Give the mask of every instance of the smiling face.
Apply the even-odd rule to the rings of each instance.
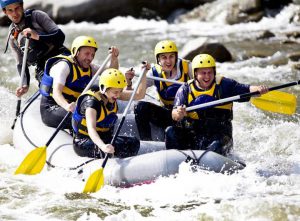
[[[215,77],[214,68],[210,67],[211,68],[199,68],[195,69],[194,76],[195,74],[196,83],[199,87],[205,90],[209,90],[212,85],[214,81]]]
[[[78,62],[80,67],[85,68],[89,68],[91,63],[95,57],[96,49],[92,47],[88,47],[84,46],[85,47],[80,47],[80,48],[77,53],[76,58],[77,62]]]
[[[21,3],[12,3],[14,4],[7,5],[3,10],[4,12],[13,23],[18,24],[22,19],[24,10],[23,8],[23,4]]]
[[[175,69],[176,60],[177,56],[176,56],[177,54],[173,52],[169,52],[171,53],[163,53],[158,55],[158,62],[161,66],[163,71],[169,72],[173,70],[174,67]]]
[[[119,98],[121,94],[123,89],[117,88],[108,88],[105,93],[106,96],[109,102],[112,103],[116,102],[118,98]]]

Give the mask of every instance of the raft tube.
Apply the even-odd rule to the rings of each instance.
[[[158,141],[141,141],[141,146],[137,156],[122,159],[116,158],[110,158],[107,163],[104,171],[105,183],[116,186],[130,186],[143,183],[148,183],[153,181],[160,176],[169,176],[178,173],[179,165],[184,162],[190,161],[199,168],[220,173],[230,174],[235,172],[244,168],[244,165],[240,163],[210,151],[196,150],[188,150],[184,151],[174,150],[166,150],[164,142]],[[13,143],[16,149],[20,150],[25,156],[35,148],[44,146],[56,129],[49,127],[43,124],[40,113],[40,96],[38,92],[29,99],[25,103],[20,115],[17,119],[13,133]],[[74,152],[72,142],[72,137],[66,130],[61,130],[56,136],[47,148],[47,165],[44,169],[58,168],[73,171],[80,179],[85,180],[96,170],[100,168],[102,164],[102,159],[97,159],[79,156]],[[121,131],[121,135],[138,136],[136,125],[134,120],[134,116],[131,112],[127,117]],[[154,136],[160,136],[161,131],[153,129],[159,132]]]

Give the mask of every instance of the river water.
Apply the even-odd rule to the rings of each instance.
[[[300,122],[299,97],[297,101],[297,113],[289,116],[262,111],[248,103],[234,104],[234,113],[233,128],[235,153],[247,162],[247,168],[231,176],[201,171],[192,173],[186,164],[181,164],[179,173],[175,176],[159,178],[155,183],[129,188],[118,188],[106,185],[98,192],[88,196],[81,194],[82,182],[57,170],[46,171],[36,176],[12,175],[24,156],[12,145],[12,132],[10,127],[14,117],[17,100],[13,93],[18,84],[19,79],[15,72],[14,60],[10,52],[6,55],[0,54],[0,131],[0,220],[129,220],[275,220],[300,220]],[[106,56],[107,47],[114,44],[120,48],[120,63],[122,67],[136,67],[143,60],[154,62],[153,49],[157,41],[168,38],[174,39],[181,50],[186,41],[199,37],[206,37],[223,43],[232,53],[236,61],[216,64],[219,73],[244,83],[261,84],[272,86],[300,80],[300,72],[292,68],[293,62],[287,60],[286,53],[300,51],[299,39],[291,39],[298,44],[282,44],[286,39],[283,33],[299,29],[296,24],[288,24],[291,14],[300,8],[293,5],[286,7],[276,18],[265,18],[258,23],[240,24],[231,26],[225,25],[222,13],[211,22],[192,21],[170,25],[163,21],[141,20],[128,17],[117,17],[105,24],[73,23],[61,26],[66,35],[66,45],[70,47],[73,37],[84,34],[94,36],[101,45],[95,60],[99,64]],[[255,40],[265,29],[274,32],[277,37],[267,40]],[[300,97],[300,85],[283,90]],[[0,35],[3,51],[6,32],[6,28],[1,27]],[[254,53],[271,55],[265,58],[251,57]],[[36,83],[33,79],[29,95],[36,91]]]

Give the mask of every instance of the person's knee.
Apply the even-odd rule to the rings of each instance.
[[[118,157],[123,158],[127,157],[136,156],[137,155],[140,148],[140,142],[136,137],[132,137],[118,136],[114,144],[115,148],[115,155]]]
[[[166,128],[165,131],[166,139],[173,138],[173,137],[175,134],[174,127],[172,126],[170,126]]]
[[[226,139],[226,143],[223,138],[219,140],[216,140],[212,141],[208,147],[207,146],[207,150],[215,152],[221,155],[226,155],[231,151],[233,144],[232,139]]]
[[[137,115],[142,116],[146,114],[144,113],[148,113],[149,109],[149,103],[144,101],[140,101],[135,105],[134,110],[134,112],[137,117]]]

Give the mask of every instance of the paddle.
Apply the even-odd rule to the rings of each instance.
[[[297,81],[284,84],[269,88],[270,93],[269,91],[266,95],[271,93],[272,95],[270,96],[266,96],[262,95],[262,99],[255,103],[256,106],[262,109],[275,112],[286,114],[291,114],[295,113],[296,107],[296,97],[293,95],[287,93],[281,92],[277,92],[274,94],[272,94],[272,91],[300,84],[300,79],[297,83]],[[252,92],[234,96],[202,104],[196,105],[186,108],[186,111],[191,111],[202,108],[216,106],[220,104],[222,104],[246,98],[253,97],[251,96],[259,95],[258,91],[254,92]],[[282,102],[279,96],[283,96],[283,98]],[[288,98],[288,100],[285,100],[284,98]],[[283,95],[281,94],[284,93]]]
[[[172,79],[168,79],[152,76],[147,76],[148,79],[152,79],[153,80],[166,82],[170,83],[179,84],[184,84],[184,82],[177,81]]]
[[[104,177],[103,172],[109,156],[110,155],[106,154],[101,166],[101,168],[93,172],[88,179],[84,188],[83,193],[91,193],[96,192],[101,189],[101,188],[104,184]],[[124,111],[120,122],[113,137],[111,141],[112,146],[113,145],[118,135],[125,120],[125,118],[133,100],[139,85],[144,75],[146,74],[147,70],[145,67],[143,73],[139,76],[137,84],[132,93],[129,101]]]
[[[41,172],[46,162],[46,150],[54,138],[63,126],[66,121],[72,113],[73,112],[68,112],[61,122],[60,123],[48,141],[45,145],[46,146],[38,147],[33,150],[28,154],[20,165],[15,172],[15,174],[19,174],[34,175]],[[111,58],[111,54],[109,54],[105,60],[102,65],[97,71],[91,80],[82,93],[86,92],[92,85],[95,81],[98,76],[104,69],[106,65]]]
[[[278,113],[291,115],[291,114],[295,113],[296,105],[296,98],[294,95],[284,92],[279,91],[275,91],[275,90],[287,87],[293,86],[299,84],[299,82],[293,82],[278,86],[270,88],[269,87],[269,92],[259,97],[251,98],[250,102],[255,106],[260,109],[267,111]],[[147,76],[147,78],[154,80],[161,81],[178,84],[184,84],[184,82],[180,82],[172,79],[168,79],[157,77],[151,76]],[[237,99],[235,99],[237,97],[232,97],[236,100],[243,98],[249,97],[260,94],[258,93],[255,94],[248,95],[250,94],[241,95],[239,95],[244,97]],[[216,105],[212,103],[214,102],[209,102],[213,104],[206,106],[201,106],[200,108],[202,108],[210,106],[214,106]],[[228,101],[223,101],[225,102],[221,102],[221,103],[225,103]],[[191,109],[187,108],[187,112]],[[226,99],[221,99],[224,100]],[[220,101],[222,100],[217,100]]]
[[[26,65],[28,52],[30,38],[30,34],[28,34],[25,41],[25,47],[23,56],[21,72],[20,80],[19,85],[20,89],[23,85],[23,82],[25,74]],[[11,127],[11,129],[14,129],[17,118],[19,116],[21,105],[21,96],[19,97],[18,98],[16,110],[16,116]]]

